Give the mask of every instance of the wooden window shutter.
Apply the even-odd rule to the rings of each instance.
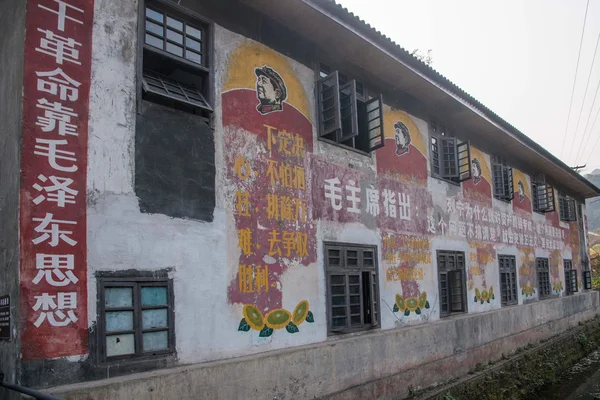
[[[367,119],[369,146],[369,151],[371,152],[383,147],[385,143],[383,117],[383,104],[382,95],[371,99],[365,102]]]
[[[339,95],[341,130],[340,142],[344,142],[358,136],[359,132],[358,125],[358,116],[356,92],[356,81],[354,79],[340,87],[339,91]]]
[[[458,169],[459,182],[463,182],[472,178],[471,162],[470,147],[470,142],[466,141],[457,145]]]
[[[338,79],[338,72],[336,71],[326,77],[317,81],[317,95],[319,115],[319,135],[322,137],[341,130],[340,101],[340,93]]]

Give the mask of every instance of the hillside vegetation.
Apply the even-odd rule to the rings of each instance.
[[[588,227],[590,231],[594,231],[600,229],[600,196],[595,198],[586,200],[586,207],[588,222]],[[585,177],[597,186],[600,187],[600,169],[596,169],[590,174]]]

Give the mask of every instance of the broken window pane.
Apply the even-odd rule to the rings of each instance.
[[[134,334],[123,334],[121,335],[113,335],[107,336],[106,341],[106,354],[108,357],[115,356],[131,354],[135,353],[135,341]]]

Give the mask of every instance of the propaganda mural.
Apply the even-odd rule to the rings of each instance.
[[[491,184],[492,180],[489,163],[489,157],[473,146],[471,146],[471,170],[472,178],[463,182],[462,184],[463,194],[465,198],[483,205],[491,206],[492,202],[492,188]]]
[[[64,357],[86,354],[88,346],[86,202],[87,145],[91,67],[93,15],[94,6],[91,0],[67,0],[63,1],[33,0],[27,6],[24,70],[20,202],[20,267],[21,351],[23,360]]]
[[[230,263],[236,266],[235,277],[228,287],[228,299],[230,303],[243,305],[243,319],[239,326],[239,331],[258,330],[261,337],[269,337],[275,329],[285,328],[290,333],[298,332],[298,325],[304,321],[313,322],[313,316],[306,299],[297,299],[298,305],[292,313],[283,307],[281,276],[290,268],[305,268],[316,261],[316,237],[310,202],[311,193],[308,157],[313,147],[312,125],[308,117],[308,107],[303,88],[286,59],[271,50],[252,42],[248,42],[238,47],[230,56],[222,96],[224,133],[226,146],[227,179],[229,183],[229,207],[237,240],[237,256]]]
[[[522,296],[524,296],[524,301],[535,297],[536,290],[535,288],[536,284],[535,277],[536,279],[535,270],[535,257],[533,248],[524,246],[518,246],[519,256],[518,261],[520,261],[520,265],[518,265],[519,282]]]
[[[529,179],[524,173],[517,169],[513,167],[513,176],[514,194],[515,196],[512,202],[513,210],[521,215],[532,214],[532,209],[531,184]]]
[[[427,140],[420,131],[414,119],[404,111],[387,108],[384,112],[384,128],[385,146],[377,150],[377,170],[379,175],[386,174],[400,181],[405,181],[422,182],[426,181],[428,176],[427,162]]]
[[[291,269],[314,276],[320,246],[316,237],[318,220],[339,226],[352,224],[377,233],[380,238],[381,259],[380,268],[382,301],[396,319],[424,321],[437,312],[437,279],[435,253],[444,239],[465,243],[467,288],[470,311],[484,311],[500,305],[496,298],[499,282],[496,248],[513,245],[517,250],[517,267],[522,298],[536,298],[535,249],[546,250],[559,258],[566,246],[579,247],[566,228],[558,222],[558,215],[532,216],[530,183],[528,175],[513,169],[515,197],[508,208],[493,202],[490,156],[471,145],[471,179],[440,192],[430,189],[427,124],[403,111],[384,107],[385,146],[376,151],[372,168],[359,168],[330,156],[313,152],[313,111],[309,105],[313,87],[299,79],[295,68],[288,59],[257,43],[245,40],[228,57],[221,98],[225,147],[229,228],[238,239],[229,261],[232,278],[228,285],[227,296],[229,303],[240,307],[238,332],[258,331],[258,337],[270,337],[278,329],[292,334],[300,332],[300,324],[313,322],[315,317],[307,305],[317,293],[317,287],[306,287],[306,294],[287,300],[282,277]],[[555,259],[551,264],[552,286],[562,291],[562,279]]]

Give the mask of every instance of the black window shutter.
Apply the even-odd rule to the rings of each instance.
[[[505,194],[504,176],[501,161],[497,156],[492,156],[492,164],[494,187],[494,194],[498,197],[504,198]]]
[[[463,270],[457,269],[449,272],[448,274],[450,290],[450,312],[460,312],[464,311],[464,304],[463,281]]]
[[[548,207],[548,186],[544,184],[539,184],[539,182],[536,186],[537,198],[537,211],[544,212],[546,212]]]
[[[383,147],[385,143],[384,136],[383,113],[383,104],[382,95],[371,99],[365,102],[367,116],[367,120],[369,144],[369,151],[371,152]]]
[[[447,272],[439,272],[440,299],[440,314],[443,316],[449,314],[449,301],[448,296],[449,298],[448,281],[448,276]]]
[[[326,77],[317,81],[319,116],[319,135],[322,137],[330,134],[341,129],[340,104],[340,95],[338,79],[338,72],[336,71]]]
[[[548,184],[546,184],[546,189],[547,193],[546,197],[547,201],[546,212],[550,212],[555,211],[554,190],[552,186]]]
[[[436,175],[440,175],[441,171],[440,166],[440,137],[435,135],[431,135],[430,140],[431,146],[430,144],[431,152],[431,161],[432,173]]]
[[[341,134],[340,141],[344,142],[359,135],[358,124],[357,99],[356,96],[356,81],[353,80],[340,87],[340,93],[339,100],[340,104]]]
[[[338,331],[346,329],[349,325],[349,310],[348,275],[343,273],[329,273],[329,304],[330,308],[329,316],[332,331]]]
[[[564,221],[568,220],[566,202],[566,198],[563,196],[559,196],[558,199],[559,213],[560,219]]]
[[[470,141],[466,141],[457,145],[458,168],[459,174],[459,182],[462,182],[471,179],[472,175],[471,164],[470,145]]]
[[[568,214],[568,220],[571,221],[576,221],[576,213],[575,200],[571,198],[569,198],[567,202]]]
[[[514,191],[513,172],[512,167],[506,166],[504,166],[503,173],[505,180],[505,200],[510,201],[514,199]]]

